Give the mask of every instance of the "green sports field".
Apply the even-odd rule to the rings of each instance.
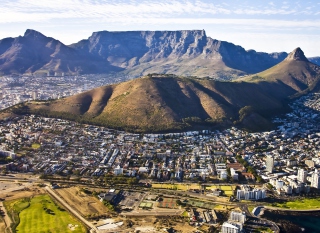
[[[21,199],[13,201],[6,203],[6,206],[9,211],[19,211],[19,216],[20,222],[16,228],[17,232],[22,233],[34,233],[45,232],[58,233],[62,232],[85,233],[86,231],[85,227],[76,219],[72,216],[65,210],[59,206],[55,204],[51,198],[47,195],[41,195],[33,197],[31,200],[25,199]]]

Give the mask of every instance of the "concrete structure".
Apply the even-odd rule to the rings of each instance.
[[[115,168],[114,169],[114,175],[122,175],[123,173],[123,168],[119,167],[121,166],[119,165]]]
[[[320,175],[318,170],[316,169],[312,175],[311,178],[311,187],[313,187],[319,189],[320,189]]]
[[[267,156],[266,161],[266,171],[270,172],[271,173],[273,172],[274,166],[274,160],[273,156]]]
[[[242,187],[241,185],[241,190],[237,190],[237,199],[240,200],[257,200],[266,198],[266,191],[263,189],[257,189],[257,188],[252,190],[249,186],[243,185]]]
[[[312,160],[305,160],[305,164],[310,168],[316,167],[315,166],[315,162]]]
[[[297,177],[298,181],[303,182],[301,183],[305,183],[307,178],[307,171],[302,168],[301,168],[297,170],[299,171],[298,172]]]
[[[231,211],[229,220],[239,222],[243,224],[244,224],[246,220],[246,216],[245,213],[238,212],[234,211]]]
[[[244,226],[240,223],[232,222],[224,222],[221,229],[221,233],[240,233],[242,231],[243,227]]]

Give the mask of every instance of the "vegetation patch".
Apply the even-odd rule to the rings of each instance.
[[[86,232],[85,227],[77,220],[66,211],[55,203],[48,195],[41,195],[30,198],[32,199],[26,198],[20,199],[7,202],[4,203],[7,210],[13,222],[11,227],[13,232],[25,233],[52,232],[70,232],[79,233]]]
[[[39,149],[40,148],[40,144],[36,143],[33,143],[32,146],[33,149]]]
[[[171,184],[157,183],[153,183],[152,186],[152,188],[159,188],[166,189],[179,190],[186,191],[192,189],[200,189],[200,188],[199,184],[194,183],[188,184]]]
[[[195,207],[207,209],[214,209],[216,205],[208,202],[199,201],[197,200],[192,199],[186,203],[189,205]]]
[[[273,203],[272,206],[289,209],[298,210],[303,210],[316,209],[320,209],[320,198],[313,198],[311,199],[299,199],[282,203]]]
[[[140,208],[151,209],[153,205],[153,203],[149,202],[141,202],[139,206]]]

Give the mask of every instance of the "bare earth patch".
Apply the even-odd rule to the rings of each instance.
[[[108,213],[108,209],[95,197],[86,194],[80,191],[81,190],[77,187],[71,187],[67,188],[63,188],[57,189],[55,191],[71,206],[78,211],[81,215],[85,217],[95,215],[93,216],[98,216],[105,215]]]

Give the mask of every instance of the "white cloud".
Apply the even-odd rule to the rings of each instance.
[[[230,6],[223,4],[207,3],[201,0],[191,1],[192,0],[180,1],[175,0],[157,1],[150,0],[146,1],[141,1],[133,0],[128,2],[118,1],[109,1],[103,0],[99,1],[89,0],[36,0],[19,0],[11,1],[5,0],[0,6],[0,23],[17,22],[31,22],[47,20],[64,19],[102,19],[104,20],[116,18],[127,18],[142,17],[163,18],[172,17],[191,16],[195,18],[199,18],[203,16],[229,15],[274,15],[306,14],[312,12],[310,7],[310,11],[300,12],[294,8],[275,8],[273,2],[266,4],[266,8],[262,8],[257,6],[248,7],[235,4]]]

